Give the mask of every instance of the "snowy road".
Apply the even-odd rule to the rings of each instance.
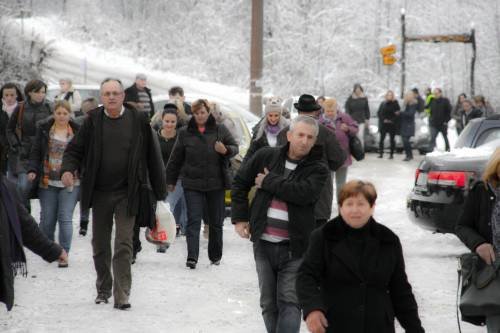
[[[82,237],[77,235],[77,209],[75,215],[75,234],[68,269],[59,269],[56,264],[48,264],[28,252],[29,270],[28,278],[16,278],[16,305],[10,313],[0,308],[0,332],[164,332],[233,332],[237,333],[264,332],[258,301],[258,287],[250,243],[237,237],[227,219],[224,228],[224,256],[220,267],[210,267],[206,254],[207,242],[203,238],[199,266],[195,271],[185,268],[185,239],[180,237],[165,254],[158,254],[152,245],[145,243],[137,263],[133,267],[133,287],[131,297],[132,310],[123,312],[112,309],[112,305],[95,305],[94,271],[91,253],[90,236]],[[455,313],[456,271],[456,256],[466,250],[453,235],[432,234],[413,225],[406,218],[405,197],[411,187],[418,160],[408,164],[401,162],[402,156],[398,155],[394,161],[377,159],[374,155],[369,155],[367,160],[356,164],[350,169],[349,178],[359,177],[373,181],[379,192],[375,218],[393,229],[400,237],[403,244],[409,278],[414,288],[426,332],[457,332]],[[483,332],[478,328],[464,324],[463,332]],[[33,201],[36,218],[38,215],[38,203]],[[302,331],[307,332],[303,323]]]

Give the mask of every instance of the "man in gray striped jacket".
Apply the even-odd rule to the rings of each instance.
[[[322,157],[322,146],[314,146],[319,130],[317,122],[314,118],[307,116],[298,116],[292,122],[287,134],[288,144],[280,147],[264,147],[241,166],[233,182],[232,191],[232,221],[238,234],[243,238],[249,238],[254,244],[253,248],[260,288],[260,301],[264,322],[268,332],[282,332],[291,333],[300,331],[301,314],[295,290],[295,282],[298,269],[307,246],[310,234],[315,227],[314,208],[328,175],[328,168]],[[251,206],[249,206],[248,194],[254,185],[257,190]]]

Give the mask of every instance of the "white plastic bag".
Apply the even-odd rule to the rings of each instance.
[[[175,219],[172,213],[170,212],[169,205],[161,201],[157,202],[156,219],[156,227],[151,230],[148,228],[146,228],[145,236],[146,240],[154,244],[159,245],[165,245],[168,247],[173,243],[176,237],[176,224]]]

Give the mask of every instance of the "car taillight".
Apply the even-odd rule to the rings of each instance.
[[[427,183],[432,184],[443,186],[464,187],[468,184],[469,177],[471,174],[467,172],[459,171],[430,171],[427,176]]]
[[[416,169],[415,174],[415,181],[417,181],[421,172],[421,171],[420,169]]]

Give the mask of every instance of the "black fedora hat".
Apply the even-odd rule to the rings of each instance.
[[[299,111],[304,112],[312,112],[317,111],[321,109],[321,106],[318,104],[313,96],[308,94],[304,94],[299,97],[298,103],[294,103],[294,107]]]

